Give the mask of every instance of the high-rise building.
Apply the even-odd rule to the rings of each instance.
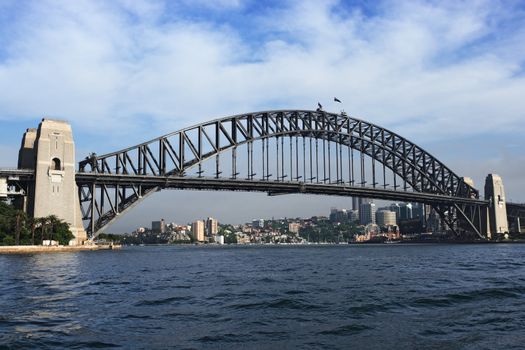
[[[344,222],[348,221],[348,213],[346,209],[343,209],[331,208],[330,217],[330,221],[333,222]]]
[[[264,228],[264,220],[262,219],[254,219],[256,220],[252,220],[252,227],[255,228]]]
[[[357,210],[358,212],[359,208],[359,198],[357,197],[352,197],[352,208],[353,210]]]
[[[378,211],[377,210],[376,216],[377,224],[380,226],[394,226],[397,224],[396,219],[396,213],[393,211],[383,209]]]
[[[362,204],[366,204],[373,203],[373,200],[370,198],[360,198],[362,197],[358,198],[358,208],[360,209]]]
[[[200,242],[204,241],[204,221],[200,220],[196,221],[192,224],[192,230],[193,236],[195,240]]]
[[[359,210],[355,209],[356,210],[351,210],[347,211],[348,219],[351,222],[355,222],[359,221]]]
[[[376,205],[373,203],[362,203],[360,207],[359,214],[360,220],[360,224],[365,225],[372,223],[376,224]]]
[[[408,220],[414,219],[413,218],[413,207],[411,203],[404,203],[400,205],[400,210],[399,221]]]
[[[166,225],[164,219],[159,220],[161,221],[152,221],[152,225],[151,228],[153,233],[165,233],[166,231]]]
[[[401,213],[400,205],[397,203],[393,203],[389,206],[389,210],[394,211],[396,214],[396,221],[399,222],[400,218],[400,211]]]
[[[420,203],[414,203],[412,206],[412,218],[419,218],[422,220],[424,220],[425,213],[424,212],[424,205]]]
[[[206,234],[209,236],[213,236],[217,235],[218,231],[218,220],[214,219],[215,218],[208,217],[206,221]]]

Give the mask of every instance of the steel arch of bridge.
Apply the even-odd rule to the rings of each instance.
[[[244,114],[217,119],[174,132],[123,150],[99,156],[93,154],[80,162],[77,180],[82,211],[88,233],[93,236],[110,223],[119,215],[153,192],[165,188],[179,188],[258,191],[273,193],[293,193],[298,192],[322,194],[362,196],[389,199],[406,199],[431,204],[443,218],[449,228],[458,232],[462,228],[482,236],[480,208],[487,204],[480,200],[478,191],[438,160],[420,147],[397,134],[374,124],[342,114],[303,110],[279,110]],[[205,163],[209,167],[212,159],[213,177],[203,177]],[[232,169],[228,177],[222,176],[225,162]],[[187,176],[191,169],[196,171],[195,176]],[[392,184],[386,182],[388,169]],[[367,169],[371,182],[366,180]],[[220,158],[228,152],[228,159]],[[243,175],[241,168],[247,171]]]

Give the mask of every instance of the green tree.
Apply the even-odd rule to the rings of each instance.
[[[65,245],[69,244],[69,241],[75,237],[71,232],[68,224],[54,215],[51,215],[46,218],[49,225],[50,231],[50,239],[57,241],[61,244]]]
[[[238,243],[237,238],[237,236],[232,232],[227,232],[224,238],[226,244],[234,244]]]

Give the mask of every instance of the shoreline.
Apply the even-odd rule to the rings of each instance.
[[[122,245],[110,244],[105,245],[89,245],[67,246],[47,246],[33,245],[5,246],[0,246],[0,254],[20,254],[43,253],[56,253],[69,252],[88,251],[105,250],[109,250],[120,249]]]
[[[379,246],[383,245],[387,246],[394,245],[422,245],[467,245],[490,244],[525,244],[525,240],[505,240],[483,241],[479,240],[467,241],[454,241],[452,240],[448,241],[444,240],[440,241],[420,240],[409,240],[405,241],[381,242],[361,242],[327,243],[320,243],[316,242],[306,243],[254,243],[232,244],[218,244],[212,243],[190,244],[162,244],[158,243],[148,244],[132,244],[130,245],[124,244],[123,247],[150,247],[173,246],[200,247],[232,247],[239,246],[237,247],[250,246],[293,246],[359,246],[368,245]]]

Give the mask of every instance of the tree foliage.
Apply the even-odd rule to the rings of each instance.
[[[31,218],[25,212],[18,210],[9,204],[0,201],[0,245],[41,245],[43,240],[54,240],[63,245],[67,245],[74,237],[69,228],[69,224],[53,215],[42,218]]]

